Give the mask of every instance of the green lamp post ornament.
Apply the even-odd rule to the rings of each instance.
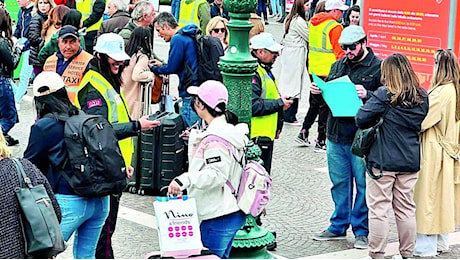
[[[257,68],[257,60],[249,53],[249,32],[253,25],[249,22],[250,14],[256,7],[256,0],[224,0],[224,6],[229,12],[230,20],[227,25],[229,32],[229,42],[228,49],[224,57],[220,58],[219,67],[222,72],[224,83],[228,90],[229,95],[228,108],[238,115],[240,122],[247,123],[251,128],[252,104],[251,98],[252,92],[252,78]],[[266,246],[275,241],[275,236],[264,228],[258,226],[254,217],[249,214],[244,225],[238,232],[233,243],[233,248],[231,254],[231,258],[275,258],[267,252]],[[260,160],[261,151],[259,147],[250,141],[246,155],[248,160]]]

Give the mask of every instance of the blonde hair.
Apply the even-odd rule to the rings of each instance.
[[[224,40],[224,44],[227,45],[228,45],[229,32],[228,31],[227,25],[228,21],[227,19],[220,16],[216,16],[212,18],[211,18],[208,23],[206,27],[206,35],[211,35],[211,31],[216,27],[219,22],[222,22],[226,30]]]
[[[2,131],[0,131],[0,157],[7,158],[9,158],[11,156],[11,152],[7,145],[6,140],[4,136]]]
[[[254,13],[251,13],[249,21],[253,24],[253,26],[249,32],[249,40],[254,36],[259,34],[265,31],[265,27],[261,17]]]
[[[436,51],[434,58],[435,62],[433,70],[433,75],[430,87],[431,90],[439,86],[451,83],[454,85],[456,92],[456,121],[460,120],[460,71],[458,61],[456,55],[450,50],[441,49]]]
[[[38,4],[40,0],[35,0],[34,6],[32,11],[31,13],[33,17],[38,11]],[[47,16],[56,5],[54,1],[55,0],[43,0],[49,3],[50,4],[50,8],[47,14]]]
[[[393,106],[399,105],[406,107],[411,107],[422,103],[423,101],[420,94],[421,89],[419,81],[407,57],[399,53],[394,53],[386,58],[381,65],[381,81],[387,88],[392,95],[390,102]]]

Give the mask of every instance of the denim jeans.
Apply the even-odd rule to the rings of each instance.
[[[62,211],[62,220],[60,225],[62,230],[65,241],[68,241],[72,234],[75,232],[73,251],[73,255],[75,259],[94,259],[95,257],[96,246],[104,223],[108,215],[109,209],[109,196],[94,198],[87,198],[73,195],[55,194],[56,198]]]
[[[177,22],[179,20],[180,6],[180,2],[182,1],[178,0],[172,0],[171,3],[171,12],[175,18]]]
[[[200,228],[202,241],[204,246],[206,247],[220,258],[224,259],[228,259],[232,246],[233,241],[236,234],[238,230],[242,227],[245,222],[246,216],[242,211],[240,211],[212,219],[202,221]]]
[[[279,15],[283,14],[281,12],[280,0],[270,0],[271,4],[273,15]]]
[[[266,22],[267,20],[268,22],[267,9],[266,4],[266,0],[258,0],[257,3],[257,15],[261,17],[262,19],[262,14],[264,18]]]
[[[366,182],[365,163],[363,159],[351,153],[351,144],[343,144],[337,143],[327,140],[327,154],[329,174],[332,184],[331,192],[332,198],[335,204],[335,209],[330,219],[331,224],[327,230],[335,234],[344,234],[351,224],[353,232],[356,236],[368,236],[368,209],[366,203]],[[353,191],[356,184],[356,195],[353,201]]]
[[[190,97],[183,97],[182,100],[182,106],[180,110],[180,113],[184,121],[184,126],[187,127],[191,126],[196,122],[200,120],[200,118],[193,110],[191,106],[192,104],[191,105],[192,98]]]
[[[22,65],[20,75],[20,81],[18,86],[14,92],[14,96],[15,100],[16,103],[20,103],[27,90],[29,84],[29,80],[32,74],[33,70],[33,66],[29,64],[29,60],[30,50],[23,52],[22,57]]]
[[[3,134],[7,134],[11,129],[18,121],[17,111],[15,105],[13,90],[12,85],[10,78],[0,76],[0,123]]]

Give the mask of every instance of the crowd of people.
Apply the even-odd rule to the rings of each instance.
[[[129,3],[122,0],[88,1],[17,0],[20,10],[14,27],[7,8],[0,8],[0,125],[0,153],[1,173],[6,176],[6,169],[11,168],[9,147],[19,143],[8,133],[19,120],[17,111],[31,81],[33,86],[34,105],[37,117],[32,127],[22,163],[35,182],[45,184],[58,215],[65,241],[75,234],[73,254],[75,258],[114,258],[111,238],[115,230],[121,193],[97,197],[84,197],[77,194],[61,173],[73,174],[64,140],[64,122],[48,116],[52,113],[74,115],[80,112],[103,116],[113,126],[126,168],[127,177],[132,176],[136,162],[135,142],[142,131],[157,127],[161,122],[140,114],[142,86],[161,75],[177,74],[179,78],[178,92],[182,103],[178,110],[187,128],[199,124],[200,129],[191,131],[189,138],[189,169],[169,183],[168,192],[176,195],[186,190],[190,196],[196,198],[203,244],[219,257],[228,259],[234,237],[246,219],[227,184],[238,186],[241,173],[241,164],[228,151],[227,145],[206,142],[208,136],[215,135],[228,141],[239,151],[251,140],[261,148],[264,169],[271,173],[275,139],[279,138],[284,124],[302,126],[295,140],[302,146],[311,146],[313,141],[309,132],[318,117],[318,132],[313,151],[326,154],[334,208],[328,228],[312,237],[318,241],[346,239],[347,230],[352,227],[355,249],[369,249],[370,258],[384,258],[388,237],[390,208],[394,211],[399,237],[400,257],[431,256],[449,250],[448,233],[454,232],[460,210],[458,187],[460,176],[458,171],[460,120],[460,72],[457,58],[451,50],[441,49],[434,54],[433,78],[428,91],[422,88],[408,58],[396,52],[383,60],[375,55],[360,24],[360,6],[353,1],[333,0],[295,0],[289,13],[285,13],[285,2],[278,0],[259,0],[250,20],[253,24],[249,39],[250,54],[258,63],[252,81],[252,107],[251,128],[238,122],[238,117],[228,109],[229,95],[225,86],[219,81],[198,82],[198,52],[195,46],[195,36],[200,33],[218,38],[226,53],[229,45],[231,15],[220,0],[210,2],[203,0],[173,0],[171,12],[157,13],[153,4],[146,0]],[[334,116],[314,80],[315,75],[325,82],[348,76],[363,104],[355,117]],[[384,120],[381,126],[382,145],[373,145],[365,159],[352,154],[351,147],[357,131],[374,125],[380,119]],[[272,17],[284,23],[282,40],[279,44],[273,35],[263,31],[268,23],[267,6]],[[153,46],[155,33],[170,45],[167,62],[158,57]],[[297,116],[303,91],[309,91],[309,108],[302,124]],[[24,258],[24,242],[18,241],[15,246],[19,251],[0,251],[0,257]],[[11,223],[10,228],[17,229],[18,212],[3,217]],[[22,56],[19,84],[15,85],[12,74]],[[2,193],[7,193],[17,180],[6,178]],[[106,9],[109,15],[108,19],[102,19]],[[8,245],[0,241],[0,249]],[[227,223],[224,229],[220,223]]]

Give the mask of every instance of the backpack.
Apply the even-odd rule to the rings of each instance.
[[[213,142],[223,143],[232,154],[234,158],[242,167],[242,173],[238,190],[235,189],[228,179],[226,184],[235,196],[237,200],[238,206],[245,214],[249,214],[255,217],[261,214],[264,209],[268,205],[270,198],[270,192],[272,185],[272,180],[269,174],[263,166],[258,162],[253,160],[246,162],[245,154],[240,160],[236,154],[235,148],[230,142],[216,135],[208,135],[205,140],[206,144]]]
[[[207,80],[215,80],[223,82],[222,74],[218,66],[219,58],[224,55],[224,50],[222,44],[218,38],[206,35],[202,35],[199,31],[197,34],[193,34],[180,30],[179,32],[184,35],[191,37],[194,41],[196,48],[197,52],[198,66],[198,75],[195,76],[199,85]],[[191,70],[187,64],[186,69]]]
[[[66,163],[70,163],[73,172],[73,176],[69,176],[63,171],[61,171],[62,175],[77,195],[85,197],[99,197],[111,194],[118,194],[122,192],[126,185],[126,169],[116,135],[112,126],[106,119],[99,115],[89,115],[80,110],[78,114],[70,116],[62,114],[48,114],[44,116],[54,118],[65,122],[64,131],[64,138],[68,153],[68,159],[61,168],[65,167]]]

